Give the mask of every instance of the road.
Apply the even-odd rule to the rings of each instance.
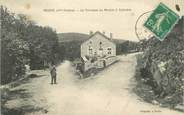
[[[64,61],[61,65],[57,67],[58,77],[56,85],[50,85],[50,78],[49,74],[43,77],[35,78],[28,83],[26,83],[18,87],[18,89],[25,89],[33,95],[29,99],[20,101],[22,99],[16,99],[16,101],[10,101],[5,104],[9,107],[16,107],[17,105],[25,107],[26,104],[31,103],[37,108],[41,107],[45,108],[37,111],[26,112],[25,115],[40,115],[44,114],[51,115],[140,115],[144,114],[155,115],[180,115],[181,113],[176,111],[150,104],[143,101],[131,90],[135,85],[136,81],[134,80],[134,76],[136,64],[136,59],[135,54],[130,54],[126,56],[119,56],[120,61],[110,66],[98,74],[92,77],[86,79],[80,80],[78,78],[74,73],[74,69],[71,65],[69,61]]]

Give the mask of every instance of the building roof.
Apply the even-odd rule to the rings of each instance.
[[[88,37],[90,38],[86,40],[82,43],[84,43],[89,40],[94,36],[97,34],[99,34],[111,42],[115,45],[117,44],[113,41],[114,40],[108,37],[102,33],[98,31],[95,32],[95,33]]]
[[[110,38],[98,31],[97,31],[89,37],[89,39],[94,36],[94,35],[99,34],[106,38],[106,39],[110,40]]]

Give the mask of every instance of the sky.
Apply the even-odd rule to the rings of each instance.
[[[65,33],[69,32],[84,33],[89,34],[89,30],[94,32],[97,31],[105,32],[106,36],[109,36],[110,33],[113,33],[114,38],[138,41],[138,39],[135,33],[135,25],[136,21],[140,15],[148,11],[154,10],[159,3],[162,2],[165,4],[179,15],[184,15],[184,0],[127,0],[0,0],[0,4],[5,6],[12,12],[18,14],[25,14],[31,19],[35,21],[38,25],[47,26],[51,27],[59,33]],[[92,9],[94,10],[99,9],[114,9],[114,11],[88,11]],[[178,3],[180,7],[180,12],[176,11],[175,6]],[[61,11],[65,9],[66,10],[76,10],[72,12],[70,11]],[[47,10],[51,9],[51,11]]]

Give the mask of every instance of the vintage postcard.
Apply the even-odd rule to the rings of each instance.
[[[0,89],[1,99],[1,106],[0,111],[1,115],[183,115],[184,113],[184,0],[0,0],[0,44],[1,66],[0,70],[1,76]]]

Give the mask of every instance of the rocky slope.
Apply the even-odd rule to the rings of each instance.
[[[183,31],[184,25],[184,18],[183,16],[175,26],[174,28],[165,39],[165,40],[161,42],[155,38],[151,38],[151,39],[147,41],[147,48],[144,52],[142,57],[139,57],[138,66],[139,66],[137,72],[136,78],[140,80],[144,84],[148,84],[146,85],[152,88],[150,90],[154,91],[153,92],[152,99],[150,96],[150,100],[153,99],[157,101],[163,106],[165,106],[173,108],[178,108],[178,106],[182,107],[184,108],[183,102],[184,80],[184,29]],[[141,92],[140,88],[138,92]]]

